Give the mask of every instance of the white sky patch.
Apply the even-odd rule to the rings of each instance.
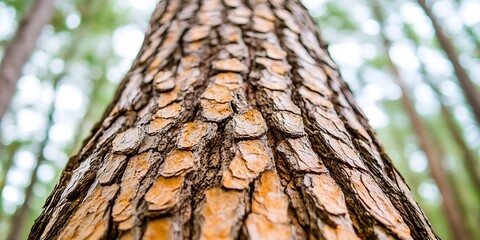
[[[324,14],[326,10],[324,6],[325,0],[314,0],[316,1],[308,0],[302,0],[302,2],[306,7],[312,16],[320,16]]]
[[[443,95],[447,96],[447,100],[454,98],[454,99],[458,100],[462,98],[462,93],[458,91],[460,91],[460,90],[456,84],[454,82],[450,81],[442,81],[439,86],[440,91]]]
[[[74,86],[69,85],[65,84],[62,84],[62,85],[58,87],[56,99],[55,97],[55,106],[57,110],[77,110],[81,108],[83,106],[84,102],[83,96],[81,92]]]
[[[40,165],[38,170],[37,175],[40,181],[49,183],[48,182],[52,181],[55,176],[55,170],[51,165],[47,164],[44,164]]]
[[[25,75],[20,78],[18,83],[17,84],[18,91],[16,97],[22,100],[22,102],[29,103],[33,103],[39,99],[41,92],[41,84],[39,79],[34,75]]]
[[[363,105],[362,108],[368,119],[370,124],[376,129],[386,127],[389,123],[390,122],[388,116],[380,109],[374,104],[370,104],[366,105]]]
[[[17,187],[23,188],[27,186],[30,182],[30,178],[29,177],[30,175],[28,171],[27,172],[23,169],[16,167],[10,168],[7,174],[7,183],[10,185]]]
[[[414,89],[414,93],[416,101],[415,102],[415,107],[418,113],[422,115],[427,115],[437,113],[439,110],[440,106],[437,100],[435,95],[432,91],[426,84],[421,83],[416,85]]]
[[[375,20],[369,19],[364,21],[363,21],[361,25],[362,31],[366,33],[367,34],[371,35],[375,35],[379,33],[380,31],[380,25]]]
[[[16,25],[14,21],[15,21],[15,12],[12,8],[8,8],[4,5],[5,4],[0,2],[0,39],[4,39],[9,37],[9,35],[13,34]]]
[[[332,44],[330,45],[329,50],[335,60],[345,65],[350,65],[350,67],[358,67],[362,64],[363,60],[362,58],[360,46],[355,42],[344,42],[342,43],[338,43]]]
[[[416,3],[410,2],[404,2],[400,8],[400,13],[402,16],[403,21],[410,24],[418,35],[425,38],[429,38],[433,36],[434,32],[433,28],[430,21],[425,15],[423,10]]]
[[[154,9],[157,2],[156,0],[130,0],[128,1],[130,5],[131,6],[137,9],[138,9],[147,14],[148,13],[149,13]],[[163,0],[159,0],[161,1]]]
[[[8,185],[3,189],[2,196],[2,197],[5,201],[10,203],[11,204],[16,204],[23,201],[24,197],[24,196],[23,192],[12,186]]]
[[[17,166],[24,169],[32,169],[34,166],[36,159],[36,158],[32,152],[24,149],[21,149],[17,151],[14,158],[16,166]]]
[[[371,59],[375,58],[378,54],[377,48],[373,44],[369,43],[365,43],[361,45],[361,49],[363,57],[367,59]]]
[[[56,58],[52,60],[49,65],[49,70],[54,74],[60,74],[64,69],[65,65],[63,60],[58,58]]]
[[[418,68],[419,64],[419,62],[413,50],[408,44],[402,43],[396,43],[391,46],[390,52],[393,62],[400,66],[402,68],[410,70],[414,70]]]
[[[368,98],[372,101],[377,101],[381,100],[385,97],[384,92],[381,86],[377,84],[366,84],[368,85],[364,86],[362,94],[368,96]]]
[[[18,135],[22,137],[22,138],[26,137],[30,135],[37,130],[41,128],[44,124],[44,119],[43,115],[33,110],[29,109],[19,109],[16,114],[17,118],[17,123]]]
[[[78,27],[80,25],[81,21],[81,19],[79,15],[74,13],[68,15],[65,21],[66,26],[70,29],[74,29]],[[144,2],[142,1],[137,1],[140,2]]]
[[[455,106],[454,107],[454,113],[456,118],[463,122],[468,122],[470,119],[470,113],[469,109],[468,109],[463,105],[457,105]]]
[[[57,123],[52,126],[50,130],[50,140],[54,142],[68,142],[73,139],[74,133],[72,127],[66,124],[59,124]]]
[[[128,25],[115,30],[113,35],[112,42],[114,50],[119,56],[126,58],[133,59],[137,54],[140,48],[144,38],[144,34],[141,30],[136,27],[132,25]]]
[[[383,86],[383,90],[385,93],[385,97],[390,100],[398,100],[402,95],[401,89],[395,84],[385,84],[384,88]]]
[[[420,184],[418,190],[419,194],[424,198],[431,201],[437,201],[440,196],[438,188],[434,182],[432,181],[434,180],[428,180],[430,181],[426,181]]]
[[[31,63],[37,67],[38,69],[42,69],[46,68],[50,60],[50,55],[46,53],[41,50],[37,50],[35,51],[34,51],[31,57],[30,63]]]
[[[424,172],[427,168],[428,167],[428,163],[426,157],[424,153],[420,151],[416,151],[411,154],[409,161],[409,166],[412,171],[420,173],[420,172]]]
[[[448,75],[452,74],[453,70],[453,69],[450,63],[445,58],[442,54],[437,51],[430,48],[424,47],[420,47],[419,50],[419,56],[425,64],[427,69],[430,73],[438,75],[439,74],[444,75]]]
[[[460,15],[465,24],[471,26],[479,22],[480,22],[480,2],[478,1],[462,1],[462,4],[459,10]]]

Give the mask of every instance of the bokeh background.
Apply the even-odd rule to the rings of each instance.
[[[437,40],[430,20],[416,1],[406,0],[375,1],[361,0],[304,0],[305,5],[316,20],[327,43],[331,54],[354,93],[358,102],[378,134],[388,153],[406,180],[441,239],[453,239],[443,211],[442,196],[430,174],[428,160],[418,141],[418,133],[414,131],[402,100],[404,94],[392,74],[388,56],[398,70],[424,128],[433,139],[435,151],[439,153],[441,165],[458,201],[461,214],[473,239],[480,239],[480,193],[471,180],[471,173],[463,163],[466,150],[473,156],[477,167],[473,170],[479,175],[480,130],[458,84],[453,68]],[[33,192],[24,233],[25,239],[34,220],[40,212],[45,199],[55,184],[66,162],[80,147],[81,143],[113,97],[117,85],[128,70],[139,49],[148,26],[148,20],[156,4],[156,0],[68,0],[56,2],[56,11],[52,23],[43,32],[36,50],[25,67],[9,110],[0,123],[0,233],[7,233],[12,225],[12,217],[25,200],[28,191]],[[479,89],[480,77],[480,0],[433,0],[428,3],[458,52],[461,63]],[[31,0],[0,0],[0,58],[7,42],[14,34],[21,16],[29,7]],[[374,8],[385,16],[381,22],[374,14]],[[454,137],[456,133],[466,145],[458,144]],[[457,132],[451,132],[452,120]],[[385,50],[384,41],[392,43]],[[7,234],[0,234],[0,239],[5,238]]]

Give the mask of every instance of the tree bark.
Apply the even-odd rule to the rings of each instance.
[[[435,30],[436,36],[447,57],[453,66],[456,75],[459,83],[460,88],[464,91],[465,97],[471,108],[478,126],[480,126],[480,94],[477,89],[477,85],[471,80],[468,74],[461,64],[459,58],[458,54],[450,40],[445,33],[437,19],[430,8],[426,5],[426,0],[417,0],[419,4],[431,21],[433,26]]]
[[[172,0],[160,2],[153,16],[142,50],[122,83],[112,104],[79,153],[69,161],[58,184],[48,199],[30,234],[30,239],[190,239],[337,239],[385,239],[389,237],[403,239],[437,239],[436,235],[403,180],[385,153],[369,125],[354,101],[351,93],[320,40],[314,23],[298,0],[243,1],[239,0]]]
[[[4,56],[0,64],[0,120],[1,120],[8,107],[12,97],[14,96],[17,82],[21,75],[23,67],[27,62],[30,56],[36,47],[36,43],[44,27],[49,23],[54,11],[54,0],[34,0],[33,4],[20,23],[20,24],[15,35],[10,41],[6,47]]]

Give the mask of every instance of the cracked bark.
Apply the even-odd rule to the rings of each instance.
[[[308,13],[297,0],[204,0],[171,0],[160,2],[152,17],[151,26],[141,51],[119,89],[113,102],[78,154],[70,159],[56,187],[49,197],[30,234],[31,239],[301,239],[437,239],[436,235],[403,180],[385,153],[327,52]]]

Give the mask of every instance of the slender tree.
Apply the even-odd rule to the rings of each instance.
[[[55,123],[54,116],[56,111],[55,106],[55,97],[50,104],[47,116],[47,122],[44,128],[44,134],[45,138],[39,143],[35,165],[31,172],[30,181],[25,190],[25,196],[23,204],[19,207],[11,219],[9,232],[7,236],[7,240],[14,240],[21,239],[24,233],[25,225],[29,218],[28,218],[31,213],[31,206],[34,195],[34,188],[38,181],[39,167],[46,162],[46,158],[44,154],[44,150],[50,140],[50,130]],[[55,93],[56,92],[62,79],[67,73],[69,63],[67,65],[62,72],[54,77],[51,83]],[[64,58],[67,63],[72,59],[75,54],[76,49],[74,44],[75,40],[73,40],[72,43],[66,51]]]
[[[141,51],[119,89],[113,102],[78,154],[69,160],[59,182],[48,199],[30,234],[30,239],[182,239],[234,239],[239,238],[262,239],[376,239],[380,238],[419,239],[433,239],[437,238],[401,176],[393,166],[361,112],[318,36],[315,24],[298,0],[202,0],[172,0],[160,2],[152,17],[151,26]]]
[[[3,190],[6,184],[7,176],[8,171],[9,171],[14,164],[14,162],[15,154],[22,144],[23,143],[19,142],[16,141],[11,143],[4,147],[5,154],[5,158],[3,159],[1,163],[0,182],[0,196],[2,196]],[[0,220],[2,220],[4,216],[3,211],[3,199],[4,198],[0,197]]]
[[[435,16],[432,11],[428,6],[425,0],[417,0],[419,4],[431,21],[433,26],[435,30],[436,36],[447,57],[453,66],[456,75],[460,86],[464,93],[467,101],[471,108],[475,118],[479,127],[480,125],[480,94],[477,89],[477,87],[461,64],[459,58],[459,56],[456,50],[451,41],[447,36],[442,27]]]
[[[379,23],[381,27],[380,35],[388,66],[393,77],[402,92],[402,96],[401,98],[411,125],[422,150],[425,154],[428,160],[430,173],[434,179],[441,193],[445,213],[455,239],[459,239],[468,240],[468,235],[461,213],[460,206],[456,198],[450,182],[448,180],[448,176],[441,163],[442,162],[441,155],[437,150],[434,142],[421,120],[416,111],[407,86],[404,81],[399,70],[392,60],[392,59],[389,53],[392,44],[384,32],[384,18],[382,9],[376,0],[372,0],[372,10],[374,16]]]
[[[425,61],[420,56],[419,50],[420,48],[420,38],[415,34],[410,26],[406,24],[404,28],[406,34],[415,45],[415,53],[419,62],[419,71],[422,76],[422,80],[432,89],[440,105],[441,114],[450,133],[453,139],[456,143],[461,153],[463,162],[471,180],[478,193],[480,193],[480,175],[478,172],[479,168],[477,162],[477,156],[469,147],[456,120],[455,120],[453,111],[446,102],[445,96],[441,92],[427,70]]]
[[[0,120],[1,120],[15,92],[16,84],[21,75],[22,70],[36,46],[36,43],[44,27],[49,23],[54,11],[54,0],[34,0],[30,9],[22,19],[14,36],[5,48],[5,53],[1,62],[0,63]]]

